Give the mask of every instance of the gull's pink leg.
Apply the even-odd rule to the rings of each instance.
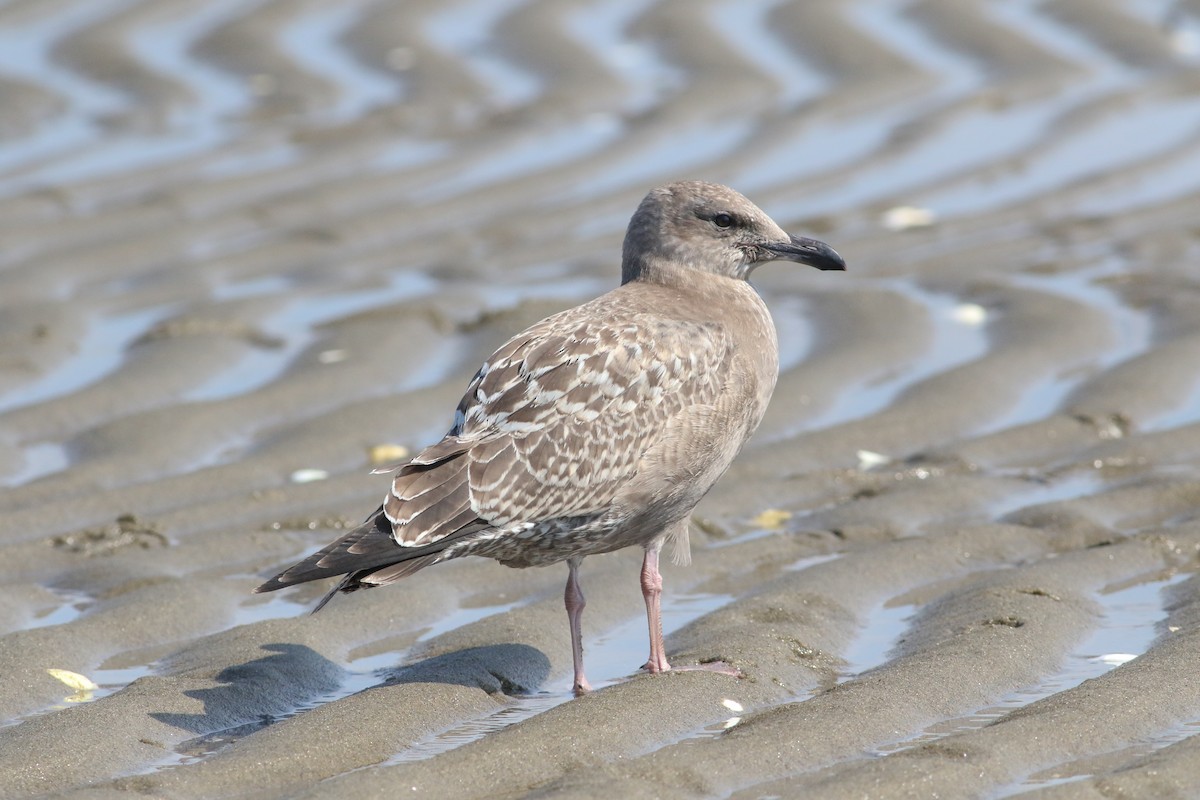
[[[584,674],[581,623],[582,613],[587,603],[579,584],[578,571],[582,558],[571,558],[567,560],[569,573],[564,595],[564,601],[569,620],[573,656],[574,678],[574,691],[577,695],[589,692],[591,688]]]
[[[661,611],[662,578],[658,568],[660,540],[658,547],[652,546],[646,548],[641,574],[641,585],[647,612],[650,646],[650,657],[644,668],[652,674],[668,671],[671,667],[666,658],[662,632]]]
[[[714,661],[698,665],[673,668],[667,661],[662,631],[661,608],[662,578],[658,568],[660,541],[657,548],[653,544],[646,549],[641,574],[641,584],[646,606],[650,643],[650,657],[644,668],[653,675],[674,669],[685,671],[699,670],[716,672],[740,678],[744,676],[740,671],[720,661]]]

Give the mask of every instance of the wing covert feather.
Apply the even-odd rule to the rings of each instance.
[[[603,512],[620,488],[634,475],[642,455],[669,429],[672,420],[687,406],[712,404],[719,399],[732,351],[731,340],[718,323],[666,321],[649,314],[626,314],[623,319],[590,316],[566,328],[554,316],[498,351],[475,378],[459,407],[458,424],[452,433],[469,445],[467,479],[475,512],[494,526]]]

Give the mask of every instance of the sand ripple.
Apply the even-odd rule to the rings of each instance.
[[[0,5],[0,496],[0,783],[6,796],[129,790],[171,797],[413,795],[466,797],[1192,796],[1200,793],[1197,554],[1200,550],[1200,11],[1190,2],[882,0],[620,1],[19,0]],[[601,692],[568,703],[569,658],[559,570],[511,571],[487,562],[460,562],[305,616],[322,586],[252,599],[258,580],[360,518],[383,489],[368,473],[368,448],[390,441],[413,449],[441,434],[467,377],[495,343],[534,319],[611,287],[623,225],[648,186],[686,176],[734,184],[789,227],[832,241],[852,265],[846,276],[765,268],[757,280],[780,325],[785,369],[763,430],[697,515],[694,566],[665,574],[672,661],[724,659],[742,667],[746,680],[699,672],[624,680],[644,659],[635,553],[588,560],[588,651]],[[79,673],[95,688],[68,687],[46,669]],[[298,483],[298,470],[321,470],[327,479]]]

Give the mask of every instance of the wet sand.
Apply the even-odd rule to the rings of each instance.
[[[7,797],[840,797],[1190,797],[1200,793],[1200,231],[1200,8],[1189,2],[683,2],[152,2],[65,4],[40,0],[0,5],[0,635],[0,793]],[[664,567],[669,658],[680,666],[722,658],[745,674],[633,675],[646,656],[636,552],[591,558],[583,566],[587,658],[598,692],[572,700],[562,569],[511,570],[481,559],[445,564],[389,588],[345,597],[309,617],[323,584],[252,597],[252,587],[363,517],[385,491],[368,455],[380,443],[415,449],[443,433],[465,382],[492,348],[522,326],[615,285],[623,225],[649,186],[686,176],[733,184],[790,229],[829,240],[851,264],[844,276],[770,265],[755,275],[781,333],[783,373],[764,427],[696,513],[691,567]],[[47,669],[84,675],[96,688],[71,688]]]

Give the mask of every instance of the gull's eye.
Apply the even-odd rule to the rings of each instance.
[[[723,229],[728,228],[733,224],[733,219],[730,214],[720,213],[713,217],[712,222],[718,227]]]

